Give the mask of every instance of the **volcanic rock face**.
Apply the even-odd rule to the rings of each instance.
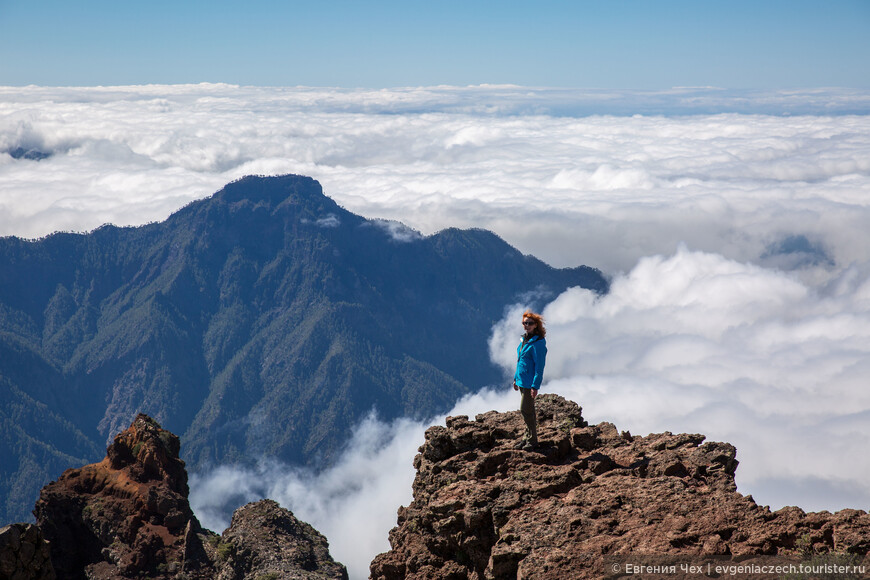
[[[389,533],[392,550],[375,558],[371,565],[372,579],[497,579],[501,578],[568,579],[616,577],[613,556],[716,557],[737,561],[768,556],[799,558],[811,554],[837,553],[851,563],[860,563],[870,549],[870,515],[859,510],[807,514],[795,507],[772,512],[737,492],[734,477],[737,465],[735,447],[725,443],[705,442],[702,435],[661,433],[637,438],[609,423],[587,426],[577,405],[553,394],[537,398],[540,448],[532,452],[514,449],[525,428],[519,413],[486,412],[470,422],[466,416],[449,417],[445,426],[430,427],[415,463],[414,501],[406,508],[399,508],[398,526]]]
[[[232,525],[222,537],[201,528],[189,506],[187,476],[183,460],[179,459],[179,439],[146,415],[139,414],[128,429],[115,437],[102,462],[68,470],[56,481],[44,487],[34,510],[38,525],[51,545],[51,559],[58,578],[100,580],[138,578],[249,580],[271,578],[314,579],[347,579],[346,569],[331,559],[325,537],[274,502],[266,500],[240,508],[234,515]],[[20,560],[22,549],[9,551]],[[32,576],[49,580],[52,576]]]

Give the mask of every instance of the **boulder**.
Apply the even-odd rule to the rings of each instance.
[[[266,499],[242,507],[234,512],[231,525],[222,535],[218,547],[217,580],[253,580],[265,578],[304,580],[347,580],[348,575],[344,566],[334,561],[330,555],[326,538],[310,525],[297,519],[290,511],[280,507],[277,502]]]

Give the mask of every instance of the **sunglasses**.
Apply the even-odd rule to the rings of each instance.
[[[523,326],[534,326],[536,323],[533,321],[524,321],[522,322]]]

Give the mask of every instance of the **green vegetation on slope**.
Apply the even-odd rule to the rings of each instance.
[[[9,498],[0,509],[0,522],[25,519],[41,486],[65,468],[101,458],[107,440],[126,427],[138,411],[147,413],[172,432],[182,434],[182,454],[190,469],[269,455],[290,462],[328,464],[349,435],[350,427],[375,407],[383,419],[445,412],[460,395],[503,379],[487,357],[489,329],[517,297],[532,290],[556,293],[576,284],[604,292],[607,284],[598,271],[587,268],[557,270],[520,253],[489,231],[449,229],[429,237],[397,241],[382,225],[347,212],[323,195],[318,183],[306,177],[286,176],[270,178],[249,177],[228,185],[211,198],[190,204],[161,223],[131,229],[105,226],[89,234],[56,234],[35,242],[0,238],[0,398],[9,403],[0,414],[5,453],[0,470],[0,495]]]

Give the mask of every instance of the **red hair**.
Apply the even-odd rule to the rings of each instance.
[[[523,321],[527,318],[534,320],[536,324],[535,329],[533,334],[544,338],[546,334],[546,330],[544,324],[544,320],[542,316],[527,309],[522,315]]]

